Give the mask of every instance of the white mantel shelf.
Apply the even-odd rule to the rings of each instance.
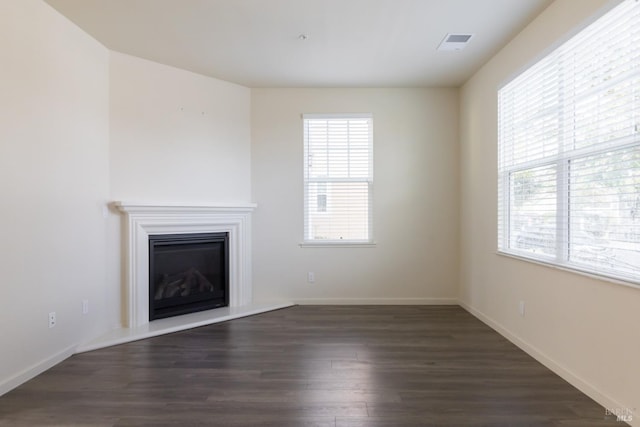
[[[264,303],[255,303],[250,305],[237,307],[225,307],[157,320],[132,328],[122,328],[114,330],[90,342],[79,345],[76,349],[76,353],[82,353],[139,340],[199,327],[263,313],[296,305],[289,302],[266,302]]]
[[[191,212],[195,213],[210,212],[242,211],[249,212],[253,211],[258,205],[254,203],[171,203],[137,202],[117,201],[110,205],[125,213],[139,212],[174,213],[186,213]]]

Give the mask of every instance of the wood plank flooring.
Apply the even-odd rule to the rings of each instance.
[[[315,426],[319,427],[508,426],[543,426],[586,427],[623,425],[590,399],[458,306],[298,306],[86,353],[74,356],[0,398],[0,426],[147,426],[166,427],[189,426]]]

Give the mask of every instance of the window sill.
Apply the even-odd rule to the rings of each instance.
[[[319,241],[317,242],[303,242],[298,245],[302,248],[325,248],[329,247],[336,248],[369,248],[376,247],[376,242],[373,241],[369,242],[349,242],[329,241],[323,242]]]
[[[552,268],[558,270],[564,271],[599,280],[636,289],[640,289],[640,283],[623,278],[619,278],[602,274],[599,274],[569,266],[562,265],[546,261],[544,259],[532,258],[508,252],[501,251],[497,251],[496,254],[502,256],[543,266]]]

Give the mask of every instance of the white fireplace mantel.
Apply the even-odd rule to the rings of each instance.
[[[229,239],[229,308],[250,305],[252,301],[251,261],[251,213],[256,208],[255,204],[180,204],[132,203],[119,201],[111,204],[126,215],[126,240],[125,245],[126,255],[125,311],[128,328],[135,328],[149,323],[149,272],[148,268],[149,262],[148,243],[149,235],[224,232],[228,233]]]

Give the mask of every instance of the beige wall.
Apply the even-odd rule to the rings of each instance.
[[[111,195],[115,200],[165,202],[247,202],[250,198],[250,90],[244,87],[116,52],[110,52],[110,121]]]
[[[424,303],[456,298],[458,275],[458,192],[457,89],[257,89],[252,91],[252,177],[253,199],[259,205],[254,217],[254,295],[256,299],[285,298],[304,303],[325,302]],[[374,238],[378,244],[373,248],[301,248],[303,221],[303,199],[302,166],[303,150],[301,113],[374,113]],[[315,272],[315,284],[307,284],[308,271]]]
[[[21,374],[35,366],[46,367],[69,354],[73,346],[92,337],[106,329],[104,295],[107,284],[106,257],[106,224],[102,209],[108,197],[108,51],[40,0],[0,1],[0,50],[2,57],[0,73],[0,194],[3,203],[0,212],[0,270],[2,277],[0,304],[0,394],[25,379]],[[48,329],[48,314],[51,310],[57,312],[57,327]],[[82,316],[82,299],[90,299],[90,313]]]
[[[549,47],[603,10],[610,2],[603,0],[559,0],[554,3],[469,80],[461,90],[461,233],[461,278],[460,299],[467,307],[601,403],[614,408],[640,408],[640,370],[637,365],[640,352],[640,290],[547,267],[496,255],[496,193],[497,87],[529,64]],[[523,318],[518,314],[518,303],[523,300],[527,309]],[[634,425],[639,425],[637,412]]]

